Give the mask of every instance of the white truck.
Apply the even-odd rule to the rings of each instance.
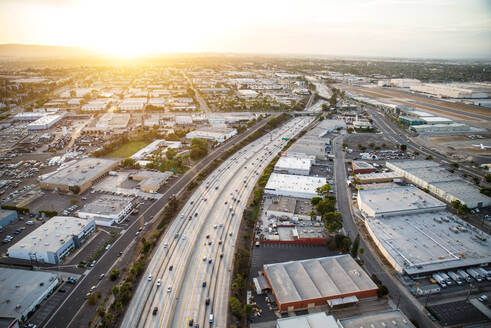
[[[440,274],[435,273],[431,275],[433,276],[432,277],[442,288],[446,288],[447,286],[444,279],[439,275]]]
[[[453,284],[452,280],[446,273],[442,272],[439,272],[441,273],[437,273],[445,280],[445,283],[449,286],[451,286]]]
[[[480,282],[482,281],[482,277],[481,276],[477,271],[472,268],[468,268],[467,270],[466,268],[466,272],[473,278],[478,282]]]
[[[450,271],[449,270],[448,274],[452,280],[454,280],[457,285],[462,285],[463,281],[462,282],[462,277],[454,272]]]
[[[467,282],[469,283],[473,280],[472,279],[468,273],[463,270],[458,270],[457,273],[458,274]]]
[[[483,280],[486,279],[487,281],[491,281],[491,275],[488,271],[481,267],[474,268],[481,276]]]

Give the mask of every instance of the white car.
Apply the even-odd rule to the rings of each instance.
[[[167,292],[170,293],[172,288],[170,284],[167,289]]]
[[[26,225],[32,225],[35,223],[32,221],[26,221]]]
[[[148,281],[151,281],[152,279],[152,275],[149,275],[148,277]]]
[[[158,279],[156,285],[158,287],[160,287],[161,283],[161,281],[162,280]]]

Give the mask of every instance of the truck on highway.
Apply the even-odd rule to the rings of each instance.
[[[433,275],[432,273],[432,277],[442,288],[446,288],[447,286],[446,281],[445,283],[445,279],[442,278],[439,274],[435,273]]]
[[[457,272],[462,278],[463,279],[468,282],[471,282],[472,280],[471,276],[470,276],[463,270],[457,270]]]
[[[453,280],[459,285],[463,284],[462,277],[454,272],[450,271],[449,270],[448,274],[452,280]]]
[[[442,272],[440,272],[439,275],[444,279],[446,284],[449,286],[451,286],[453,284],[452,280],[446,273]]]
[[[482,277],[481,276],[477,271],[472,268],[467,268],[466,271],[468,274],[478,282],[480,282],[482,281]]]

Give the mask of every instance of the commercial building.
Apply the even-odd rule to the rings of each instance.
[[[139,181],[138,187],[143,191],[149,193],[155,193],[165,184],[169,177],[174,174],[171,172],[167,172],[149,171],[141,170],[128,176],[131,180]]]
[[[239,97],[246,99],[252,99],[257,97],[258,95],[257,91],[246,89],[242,90],[238,90]]]
[[[310,174],[310,170],[312,165],[312,159],[286,156],[281,156],[278,160],[273,170],[278,173],[283,173],[297,175],[303,175],[307,176]]]
[[[45,130],[50,128],[61,120],[66,115],[62,114],[56,114],[54,115],[45,115],[41,117],[35,121],[29,124],[28,123],[27,129],[30,130]]]
[[[102,99],[97,99],[89,101],[89,102],[81,107],[82,111],[102,111],[106,109],[111,102],[111,100],[106,98],[100,98]]]
[[[316,177],[293,175],[272,173],[265,187],[265,193],[280,196],[304,198],[312,198],[318,196],[316,189],[326,184],[327,180],[322,177]]]
[[[95,220],[96,225],[109,226],[115,223],[120,223],[131,211],[134,205],[133,202],[133,198],[124,196],[102,194],[98,198],[83,206],[84,207],[77,212],[78,217],[86,219]]]
[[[196,138],[209,140],[216,141],[220,143],[225,141],[229,139],[237,134],[237,130],[234,128],[219,128],[212,127],[208,128],[203,128],[189,132],[186,136],[187,139],[191,139]]]
[[[131,158],[137,160],[141,160],[145,158],[150,155],[161,147],[165,145],[165,139],[157,139],[143,148],[141,149],[131,156]]]
[[[116,113],[110,112],[112,113],[106,113],[100,118],[95,127],[101,131],[107,132],[113,130],[119,130],[117,129],[123,130],[127,128],[130,118],[130,114],[120,113]]]
[[[412,130],[419,133],[438,133],[443,132],[441,133],[463,132],[470,131],[471,129],[468,125],[460,123],[450,123],[448,124],[435,124],[427,125],[429,124],[421,125],[411,126],[411,130]]]
[[[488,98],[491,92],[491,88],[489,86],[472,84],[423,84],[421,85],[414,85],[410,87],[411,90],[423,93],[431,94],[439,97],[446,98]]]
[[[122,100],[120,104],[118,105],[118,109],[122,111],[140,111],[144,109],[147,103],[147,98],[129,98]]]
[[[335,256],[271,264],[264,265],[264,275],[269,284],[281,312],[312,308],[316,306],[328,305],[333,306],[344,304],[357,303],[359,299],[372,298],[377,296],[377,286],[349,254]]]
[[[30,112],[23,112],[19,113],[14,116],[13,115],[13,120],[22,121],[35,121],[41,118],[46,115],[46,112],[42,111]]]
[[[452,124],[453,122],[452,120],[447,118],[434,116],[429,116],[431,117],[425,117],[421,119],[424,121],[424,124],[432,125],[441,124]]]
[[[174,117],[175,123],[179,125],[192,125],[193,123],[193,121],[192,116],[190,116],[178,115]]]
[[[357,174],[364,173],[369,173],[376,172],[377,170],[375,167],[368,163],[363,161],[352,161],[352,169],[353,173]]]
[[[50,295],[51,295],[60,282],[60,279],[54,274],[49,272],[14,269],[6,268],[0,267],[0,282],[1,290],[0,292],[2,300],[0,303],[0,326],[3,327],[16,327],[15,322],[21,323],[28,319],[29,315],[36,310],[37,306]],[[8,324],[3,326],[2,323]]]
[[[72,250],[79,247],[84,241],[96,228],[95,221],[91,220],[81,219],[73,217],[55,216],[19,241],[14,245],[8,249],[9,257],[45,263],[56,264],[60,263]]]
[[[115,160],[95,158],[83,158],[83,159],[59,168],[58,170],[39,177],[40,187],[44,189],[51,190],[56,189],[67,192],[79,188],[79,193],[82,193],[89,188],[99,179],[118,166],[119,162]]]
[[[411,126],[419,126],[425,124],[425,122],[423,119],[416,117],[404,116],[400,116],[398,120],[404,124]]]
[[[277,319],[276,324],[276,328],[339,328],[335,318],[331,315],[328,315],[324,312],[320,312],[316,313],[297,316]]]
[[[412,161],[394,161],[386,162],[386,167],[401,175],[407,180],[423,189],[427,189],[431,193],[449,203],[455,200],[458,200],[470,208],[481,207],[486,207],[491,205],[491,198],[481,193],[477,187],[469,182],[450,172],[437,162],[422,160],[416,160]]]
[[[446,204],[419,189],[413,186],[401,186],[393,188],[384,188],[365,190],[358,190],[358,195],[357,200],[358,206],[362,214],[366,217],[386,217],[420,213],[433,212],[445,210]]]
[[[359,174],[355,175],[355,178],[357,182],[363,184],[376,183],[391,182],[398,179],[402,179],[403,178],[402,174],[394,172],[375,172],[373,173]]]
[[[338,319],[339,328],[359,328],[363,327],[372,328],[416,328],[409,320],[401,311],[397,310],[391,310],[382,312],[370,313],[361,315],[342,319]]]
[[[17,211],[13,210],[8,210],[0,209],[0,228],[2,228],[13,222],[18,220],[18,216]]]
[[[416,79],[413,79],[402,78],[398,79],[391,79],[389,84],[394,87],[404,88],[408,88],[413,86],[417,86],[421,84],[421,81]]]

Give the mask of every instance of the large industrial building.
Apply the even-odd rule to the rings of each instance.
[[[357,182],[362,184],[375,183],[392,182],[392,181],[401,179],[404,177],[400,174],[395,172],[373,172],[375,173],[357,174],[355,178]]]
[[[427,83],[427,84],[418,85],[414,85],[410,87],[411,90],[423,93],[431,94],[439,97],[448,98],[488,98],[491,92],[491,88],[489,85],[479,84],[431,84]]]
[[[214,141],[216,141],[220,143],[225,141],[231,138],[237,134],[237,130],[234,128],[221,128],[212,127],[208,128],[203,128],[189,132],[185,137],[189,140],[195,138],[204,139]]]
[[[73,217],[55,216],[20,240],[14,245],[8,249],[9,257],[45,263],[56,264],[60,263],[72,250],[79,247],[84,241],[96,228],[95,221],[91,220],[81,219]]]
[[[276,324],[276,328],[339,328],[335,318],[331,315],[328,315],[324,312],[320,312],[309,314],[296,316],[277,319]]]
[[[450,172],[437,162],[422,160],[413,160],[411,161],[394,161],[386,162],[386,167],[402,175],[407,180],[423,189],[427,189],[431,193],[444,200],[449,203],[455,200],[459,200],[463,204],[470,208],[491,206],[491,198],[481,193],[477,187],[469,182]]]
[[[349,254],[336,256],[264,265],[264,275],[271,287],[280,311],[284,312],[311,308],[317,306],[328,305],[332,307],[344,304],[357,303],[359,299],[373,298],[377,296],[377,286]]]
[[[57,123],[62,119],[63,119],[65,115],[63,114],[57,114],[53,115],[45,115],[41,117],[35,121],[27,125],[27,129],[30,130],[44,130],[49,129]]]
[[[318,196],[316,189],[326,184],[327,182],[325,178],[321,177],[315,177],[295,175],[272,173],[265,187],[265,193],[280,196],[304,198],[312,198]]]
[[[17,211],[13,210],[8,210],[0,209],[0,228],[2,228],[15,221],[18,220],[18,216]]]
[[[383,255],[396,271],[413,275],[422,275],[442,270],[448,270],[476,265],[485,265],[491,262],[491,245],[488,235],[450,213],[445,210],[445,204],[428,194],[414,187],[398,187],[366,190],[359,190],[358,203],[360,210],[364,216],[364,222],[369,234]]]
[[[91,158],[85,158],[68,165],[60,167],[58,170],[39,177],[40,187],[44,189],[51,190],[56,189],[67,192],[71,190],[77,185],[80,189],[79,193],[82,193],[92,186],[96,181],[118,166],[118,161],[109,159]]]
[[[100,98],[102,99],[97,99],[89,101],[89,102],[81,107],[82,111],[101,111],[105,110],[108,106],[110,104],[111,100],[106,98]]]
[[[297,175],[303,175],[307,176],[310,174],[310,170],[312,165],[312,160],[307,158],[295,157],[284,156],[279,158],[273,170],[278,173],[283,173]]]
[[[140,111],[144,109],[147,103],[147,98],[129,98],[122,100],[120,104],[118,105],[118,109],[122,111]]]
[[[390,310],[387,311],[372,313],[363,314],[358,316],[338,319],[339,328],[360,328],[364,327],[371,328],[416,328],[409,320],[401,311],[397,310]]]
[[[0,308],[0,327],[16,327],[15,323],[23,323],[36,309],[42,301],[51,295],[60,282],[60,280],[55,274],[48,272],[25,270],[5,268],[0,268],[0,293],[1,297]],[[1,325],[6,322],[6,325]]]
[[[115,223],[120,223],[131,211],[134,205],[132,197],[102,194],[98,198],[87,204],[77,212],[78,217],[88,219],[95,220],[96,225],[109,226]]]
[[[131,179],[139,182],[138,187],[143,191],[149,193],[155,193],[165,184],[169,177],[171,177],[173,173],[171,172],[148,171],[144,170],[140,170],[135,173],[133,173],[128,177]]]
[[[84,130],[84,132],[108,132],[114,130],[123,130],[127,128],[130,118],[130,114],[122,113],[116,113],[110,112],[105,114],[101,116],[95,127],[89,127]]]

